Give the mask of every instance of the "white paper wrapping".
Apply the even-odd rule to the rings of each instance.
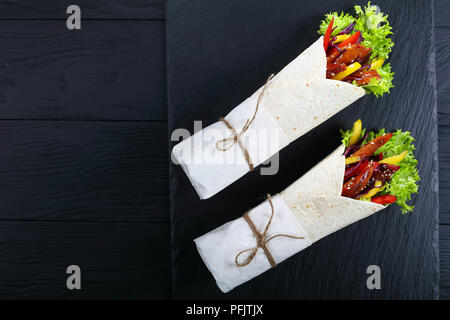
[[[261,101],[259,109],[254,122],[242,137],[253,163],[255,167],[264,162],[290,143],[364,95],[365,91],[361,88],[341,81],[326,79],[326,57],[323,47],[323,37],[319,39],[284,68],[272,79]],[[174,160],[181,165],[201,199],[207,199],[223,189],[247,173],[250,169],[237,142],[229,151],[223,152],[216,149],[216,142],[222,138],[232,137],[232,133],[223,122],[217,122],[207,127],[185,140],[179,143],[173,148],[172,153]],[[258,98],[263,87],[230,112],[226,118],[239,133],[247,119],[251,119],[255,111]]]
[[[181,165],[201,199],[206,199],[217,193],[241,177],[249,171],[249,167],[243,152],[238,143],[233,144],[231,148],[224,152],[216,148],[217,141],[226,138],[232,138],[232,134],[223,121],[219,121],[203,129],[174,147],[172,153],[175,158]],[[255,167],[271,157],[288,144],[289,140],[271,116],[264,109],[260,108],[250,128],[242,135],[241,140],[245,145],[252,162]],[[239,133],[244,126],[247,119],[251,119],[254,113],[257,98],[252,96],[230,112],[225,118]]]
[[[342,189],[343,179],[345,168],[344,146],[342,145],[299,179],[275,197],[273,197],[275,212],[273,221],[269,229],[269,236],[276,234],[287,234],[306,237],[302,240],[280,237],[268,242],[268,248],[278,263],[304,249],[316,241],[344,227],[385,208],[385,206],[370,202],[355,200],[340,196]],[[223,292],[227,292],[239,285],[259,275],[269,269],[270,265],[262,249],[258,250],[257,255],[247,266],[241,267],[236,266],[234,259],[239,252],[246,249],[255,247],[256,239],[247,223],[242,217],[224,225],[194,240],[201,257],[214,277],[219,287]],[[250,216],[258,230],[262,233],[272,212],[267,200],[249,212]]]
[[[246,267],[236,267],[235,258],[240,251],[256,247],[256,238],[246,221],[241,217],[226,224],[194,240],[198,250],[209,271],[213,274],[220,289],[225,293],[271,268],[270,264],[262,249],[258,250],[252,261]],[[273,196],[272,201],[275,213],[267,234],[267,239],[276,234],[286,234],[299,237],[303,236],[306,239],[294,239],[286,237],[277,237],[266,244],[276,263],[280,263],[289,257],[309,246],[311,242],[303,229],[284,202],[279,196]],[[272,211],[268,199],[261,204],[249,211],[249,215],[256,228],[262,233],[269,220]],[[248,255],[242,254],[238,260],[243,262]]]

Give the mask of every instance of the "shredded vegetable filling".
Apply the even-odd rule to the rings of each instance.
[[[388,36],[393,33],[385,15],[377,11],[377,7],[371,6],[370,1],[364,10],[359,6],[355,6],[356,18],[348,14],[334,12],[327,14],[320,27],[319,34],[324,35],[324,48],[327,59],[327,67],[326,78],[344,81],[363,88],[368,92],[379,96],[386,92],[392,87],[393,74],[389,63],[385,62],[394,44]]]
[[[409,132],[403,132],[399,130],[393,133],[385,133],[384,129],[379,131],[366,133],[362,128],[361,120],[357,120],[354,124],[352,130],[342,131],[343,141],[346,147],[344,154],[346,167],[342,190],[342,196],[360,200],[369,201],[384,205],[395,203],[401,206],[403,214],[412,211],[413,207],[405,202],[410,201],[412,193],[417,193],[419,177],[417,167],[417,162],[412,151],[416,150],[412,142],[414,141]]]

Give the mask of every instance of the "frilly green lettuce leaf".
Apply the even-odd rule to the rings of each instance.
[[[345,14],[342,11],[339,15],[337,12],[333,12],[325,15],[325,19],[321,21],[321,22],[318,33],[322,35],[324,35],[331,20],[334,16],[333,28],[336,27],[336,29],[330,34],[332,35],[336,35],[341,32],[341,31],[355,20],[354,17],[349,14]]]
[[[398,130],[393,133],[393,137],[384,145],[378,149],[378,152],[383,152],[384,158],[400,154],[405,151],[409,151],[407,155],[400,164],[400,168],[392,177],[390,182],[387,186],[386,191],[391,194],[397,197],[396,203],[401,207],[403,215],[413,210],[414,206],[408,205],[406,202],[410,200],[412,194],[418,192],[418,183],[420,179],[417,167],[418,162],[414,155],[415,146],[413,145],[414,139],[410,134],[410,132]]]
[[[394,73],[391,70],[390,62],[377,69],[377,71],[381,78],[380,79],[372,78],[369,84],[361,86],[363,88],[367,91],[374,94],[376,96],[383,96],[384,93],[390,93],[390,88],[395,87],[392,83]]]
[[[372,48],[374,57],[387,59],[394,45],[391,38],[387,37],[392,33],[392,28],[387,20],[388,16],[380,12],[377,12],[377,6],[371,6],[369,1],[367,6],[363,9],[359,6],[354,7],[358,18],[354,21],[356,22],[355,29],[360,30],[364,39],[362,43],[364,46]]]

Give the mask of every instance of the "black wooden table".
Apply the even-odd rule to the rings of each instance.
[[[168,197],[168,140],[165,89],[165,0],[93,0],[66,1],[0,0],[0,257],[0,298],[171,298],[171,282],[170,226]],[[438,84],[440,182],[440,228],[441,298],[450,298],[450,82],[448,76],[450,69],[450,3],[446,0],[435,0],[435,35]],[[82,12],[82,30],[68,30],[66,26],[66,8],[72,4],[80,5]],[[82,290],[68,290],[66,286],[66,267],[77,264],[82,270]]]

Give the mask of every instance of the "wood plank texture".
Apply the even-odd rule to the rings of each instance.
[[[440,27],[450,27],[450,18],[449,20],[450,12],[450,2],[447,0],[434,0],[435,12],[435,26]]]
[[[442,98],[446,98],[448,97],[447,93],[450,92],[450,79],[448,75],[450,74],[450,41],[449,36],[450,32],[450,28],[435,27],[436,49],[436,61],[437,83],[437,88]],[[448,118],[444,117],[446,116],[448,117],[449,112],[447,101],[443,101],[442,103],[439,103],[439,112],[443,114],[443,123],[448,123]]]
[[[437,159],[437,140],[436,99],[433,38],[432,1],[408,1],[408,7],[399,2],[378,1],[377,5],[388,14],[395,33],[393,37],[396,44],[390,60],[396,74],[395,86],[390,94],[382,98],[364,97],[322,125],[307,134],[280,153],[280,170],[276,176],[259,176],[259,170],[247,175],[211,199],[200,202],[181,168],[173,166],[170,171],[174,298],[251,298],[274,299],[281,298],[382,299],[439,298]],[[239,216],[262,201],[264,194],[278,192],[294,181],[339,144],[338,128],[348,128],[357,117],[361,117],[366,127],[410,130],[416,139],[416,152],[422,179],[420,193],[414,197],[415,213],[405,216],[394,206],[325,238],[274,269],[226,294],[221,294],[196,251],[193,239]],[[206,1],[169,1],[167,8],[169,131],[178,128],[192,128],[192,120],[203,119],[205,127],[225,114],[263,83],[269,73],[276,72],[317,38],[316,27],[324,13],[334,10],[350,10],[355,1],[267,2],[251,1],[247,2],[231,1],[211,4]],[[386,286],[381,290],[367,290],[365,269],[371,264],[380,265]],[[233,21],[225,18],[233,13]]]
[[[168,206],[167,127],[165,123],[140,122],[70,121],[9,121],[0,121],[0,175],[0,219],[30,220],[121,221],[135,221],[168,222]]]
[[[435,30],[436,46],[436,64],[438,96],[439,126],[439,160],[440,165],[439,170],[440,179],[439,183],[440,187],[440,224],[450,224],[450,137],[450,79],[448,75],[450,74],[450,28],[437,27]]]
[[[440,228],[440,288],[440,299],[450,299],[450,239],[450,225],[441,225]]]
[[[69,5],[76,4],[81,8],[82,15],[82,19],[165,19],[165,0],[80,0],[76,1],[68,0],[38,0],[0,0],[0,19],[67,19],[66,9]]]
[[[164,21],[86,21],[81,31],[68,31],[64,21],[0,21],[0,40],[2,47],[0,54],[0,119],[108,119],[131,120],[166,120],[165,77]]]
[[[435,23],[437,27],[435,28],[436,48],[436,65],[438,90],[437,94],[438,100],[439,124],[439,163],[440,219],[440,278],[440,299],[450,299],[450,80],[449,76],[450,68],[450,23],[449,19],[450,11],[450,2],[445,0],[435,0]]]
[[[168,298],[170,294],[170,274],[169,225],[165,223],[82,223],[50,222],[12,222],[0,221],[0,253],[2,258],[0,262],[0,299],[93,299],[97,298],[108,299],[133,299]],[[81,290],[68,290],[66,286],[66,268],[70,265],[78,265],[81,269]]]
[[[171,291],[168,210],[167,129],[166,120],[165,95],[165,77],[164,0],[145,0],[47,1],[14,0],[0,2],[0,37],[3,47],[0,57],[0,141],[2,152],[0,156],[0,204],[0,252],[3,258],[0,264],[0,297],[9,299],[110,298],[168,298]],[[66,266],[77,263],[82,269],[82,291],[70,291],[65,288]],[[66,9],[69,4],[78,4],[82,11],[82,31],[68,31],[65,25]],[[60,119],[96,121],[47,121]]]

